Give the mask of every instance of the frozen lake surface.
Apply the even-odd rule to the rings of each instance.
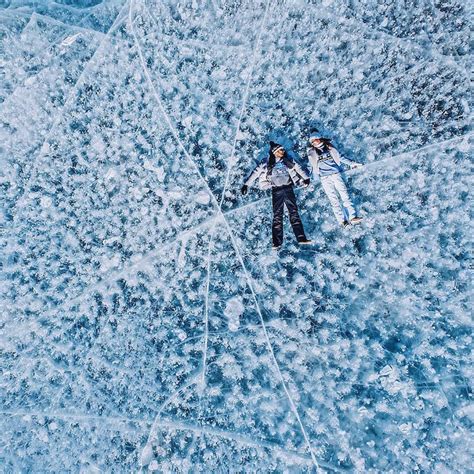
[[[0,197],[2,205],[0,351],[0,464],[3,472],[467,472],[472,459],[472,288],[471,111],[468,7],[461,0],[420,0],[406,10],[404,3],[381,0],[183,0],[113,0],[51,1],[5,0],[0,3],[0,48],[2,72],[0,90]],[[239,191],[244,179],[266,151],[269,139],[283,143],[304,166],[308,134],[315,126],[331,137],[342,154],[366,165],[345,175],[364,223],[357,227],[339,229],[318,180],[297,192],[303,222],[315,246],[297,248],[287,222],[285,246],[278,254],[271,250],[271,204],[269,194],[253,188],[244,198]]]

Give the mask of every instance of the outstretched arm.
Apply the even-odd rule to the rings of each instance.
[[[342,157],[341,156],[340,161],[348,166],[352,169],[359,168],[363,166],[363,164],[359,162],[354,161],[347,158]]]
[[[258,164],[244,182],[244,184],[241,189],[241,193],[244,195],[247,194],[248,188],[248,187],[252,185],[264,171],[265,167],[265,165],[262,161],[262,163]]]
[[[309,180],[309,176],[308,175],[305,171],[299,164],[295,162],[294,165],[294,169],[298,175],[302,176],[301,177],[304,181]]]
[[[340,155],[338,151],[333,147],[331,149],[331,154],[333,158],[336,163],[338,162],[343,163],[351,168],[360,168],[363,164],[353,160],[351,160]]]
[[[246,179],[244,183],[244,185],[249,186],[251,186],[258,178],[262,173],[264,171],[265,167],[264,163],[259,163],[254,169]]]
[[[330,152],[333,158],[336,163],[342,163],[348,166],[352,169],[353,168],[357,168],[362,166],[362,164],[358,162],[349,159],[345,157],[342,157],[336,149],[337,148],[331,147]]]

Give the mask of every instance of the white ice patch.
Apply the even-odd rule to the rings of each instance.
[[[362,70],[357,70],[354,72],[354,76],[353,76],[356,81],[360,81],[364,79],[364,75]]]
[[[191,116],[186,116],[182,121],[183,126],[185,126],[187,128],[191,128],[193,121],[193,117]]]
[[[101,257],[100,262],[100,267],[101,271],[105,273],[106,272],[111,269],[114,268],[118,267],[120,264],[120,256],[118,255],[108,256],[110,255],[105,255]]]
[[[470,151],[471,147],[470,142],[469,144],[469,139],[465,139],[458,145],[458,149],[463,152],[466,153]]]
[[[47,443],[49,440],[49,438],[47,430],[45,428],[41,428],[36,432],[38,439],[40,439],[42,442]]]
[[[388,365],[386,365],[379,373],[380,376],[389,376],[393,374],[394,372],[394,370],[392,366]]]
[[[404,423],[399,426],[399,429],[402,433],[407,434],[411,431],[412,425],[409,423]]]
[[[92,149],[100,155],[104,154],[106,147],[106,145],[100,135],[96,135],[91,142],[91,145]]]
[[[218,80],[224,80],[227,76],[226,70],[223,68],[219,68],[212,72],[211,75],[212,78]]]
[[[114,236],[103,240],[103,244],[108,245],[112,245],[116,242],[120,240],[120,237],[118,236]]]
[[[159,166],[155,166],[151,161],[147,160],[145,160],[144,164],[144,168],[155,173],[157,178],[159,182],[163,182],[165,178],[166,174],[163,167]]]
[[[25,80],[25,85],[32,86],[36,81],[37,83],[37,76],[32,76]]]
[[[204,191],[201,191],[196,195],[195,200],[196,202],[200,204],[205,205],[209,204],[210,200],[210,198],[209,193],[208,193]]]
[[[133,187],[129,189],[130,194],[137,200],[139,200],[142,198],[143,194],[143,192],[141,188],[135,187]]]
[[[141,466],[145,466],[149,464],[153,457],[153,451],[151,445],[147,444],[143,450],[141,456]]]
[[[119,174],[116,169],[112,168],[109,168],[105,174],[104,177],[107,182],[116,179],[119,175]]]
[[[67,37],[62,41],[61,46],[64,47],[68,47],[75,43],[78,38],[81,34],[80,32],[73,35]]]
[[[177,188],[173,188],[175,189],[170,189],[167,194],[168,198],[177,200],[182,198],[183,196],[183,191],[182,191]]]
[[[244,140],[248,138],[250,138],[249,137],[248,133],[245,132],[239,129],[236,135],[236,140]]]
[[[232,167],[236,165],[238,161],[238,158],[234,155],[233,155],[229,157],[227,164],[230,167]]]
[[[236,296],[227,301],[224,313],[228,320],[228,326],[229,330],[233,332],[237,331],[240,325],[240,318],[244,312],[245,308],[243,302],[242,297]]]
[[[46,209],[50,208],[52,204],[52,199],[48,196],[43,196],[42,198],[41,196],[40,202],[41,206]]]
[[[186,247],[189,239],[183,238],[177,260],[177,267],[182,269],[185,265],[186,259]]]

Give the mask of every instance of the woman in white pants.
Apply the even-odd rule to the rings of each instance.
[[[342,165],[343,163],[353,168],[361,167],[363,164],[342,157],[331,143],[329,139],[324,138],[318,133],[312,133],[309,139],[310,146],[307,151],[308,155],[308,159],[311,165],[314,175],[319,175],[323,189],[328,197],[338,223],[344,227],[350,224],[357,224],[361,222],[362,218],[357,216],[354,206],[348,194],[347,188],[341,175],[343,170]],[[344,213],[344,208],[347,212],[347,219]],[[342,207],[340,201],[340,200],[342,200]]]

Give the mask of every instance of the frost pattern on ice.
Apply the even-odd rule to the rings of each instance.
[[[230,466],[246,471],[412,471],[464,471],[469,464],[471,372],[467,359],[472,342],[469,303],[470,154],[467,33],[470,26],[462,3],[422,1],[409,10],[379,0],[306,2],[128,1],[77,2],[76,6],[13,0],[0,13],[4,79],[0,92],[2,124],[1,181],[6,233],[2,241],[2,318],[1,439],[7,471],[143,470],[216,472]],[[269,250],[270,209],[268,195],[253,190],[244,200],[237,190],[270,138],[279,139],[302,156],[307,132],[315,125],[330,135],[346,155],[368,164],[346,176],[365,222],[348,232],[338,229],[318,183],[297,192],[307,232],[317,243],[313,249],[297,249],[289,234],[279,257]]]

